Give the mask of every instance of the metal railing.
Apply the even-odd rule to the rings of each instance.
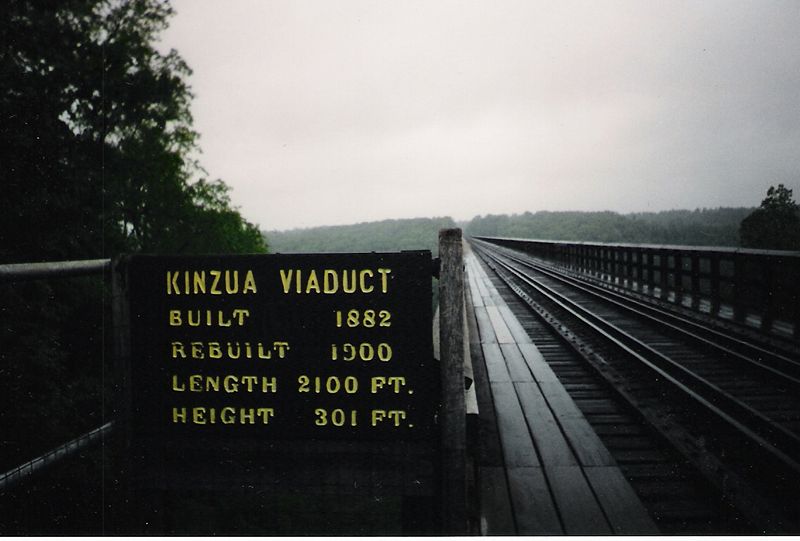
[[[94,260],[83,260],[36,263],[0,264],[0,284],[33,280],[101,275],[109,271],[111,267],[111,259],[98,259]],[[113,431],[115,425],[114,421],[110,421],[54,448],[34,459],[19,465],[0,475],[0,493],[4,492],[17,483],[36,474],[45,468],[72,456],[91,445],[102,440]]]
[[[37,473],[46,467],[61,461],[99,441],[112,432],[115,422],[111,421],[59,446],[30,461],[19,465],[0,475],[0,493],[4,492],[15,484]]]
[[[96,259],[94,260],[83,260],[52,262],[8,264],[0,264],[0,283],[55,278],[98,275],[110,270],[111,264],[111,259]]]
[[[793,336],[796,341],[800,337],[800,252],[713,247],[555,241],[532,239],[478,236],[474,238],[523,251],[560,267],[603,281],[608,284],[677,304],[703,313],[760,328],[762,332]]]

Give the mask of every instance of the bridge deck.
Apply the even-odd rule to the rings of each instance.
[[[477,464],[482,533],[491,535],[518,534],[546,535],[551,534],[656,534],[658,530],[611,456],[493,285],[474,255],[467,248],[465,255],[468,282],[467,303],[470,346],[479,411]]]

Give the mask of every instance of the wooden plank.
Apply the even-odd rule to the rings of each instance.
[[[541,468],[529,467],[509,468],[507,472],[512,504],[517,527],[517,533],[523,535],[562,535],[564,532],[561,526],[554,502]]]
[[[519,349],[516,344],[501,344],[500,346],[510,378],[515,382],[533,382],[533,377]]]
[[[615,534],[628,535],[656,535],[660,533],[658,528],[633,490],[629,483],[617,467],[585,467],[585,473],[612,527]]]
[[[539,386],[550,407],[557,419],[561,420],[571,418],[583,418],[583,415],[560,382],[556,381],[543,381],[539,382]]]
[[[532,340],[520,323],[507,304],[502,304],[498,309],[514,338],[517,343],[532,343]]]
[[[496,335],[498,343],[515,343],[514,337],[511,333],[501,315],[497,306],[487,306],[486,310]]]
[[[583,474],[582,469],[577,466],[559,466],[547,469],[547,476],[567,535],[607,535],[613,532],[605,517],[603,512]]]
[[[485,307],[481,306],[474,307],[475,316],[477,321],[480,339],[481,343],[497,343],[492,325]]]
[[[478,425],[477,462],[480,465],[502,466],[502,451],[500,445],[499,435],[497,430],[495,412],[482,349],[477,332],[477,323],[474,317],[474,312],[470,311],[468,321],[468,326],[470,337],[470,353],[473,360],[474,384],[478,403],[479,415]]]
[[[584,466],[616,466],[616,463],[610,453],[585,418],[567,418],[563,419],[559,419],[560,424],[578,459],[580,464]]]
[[[511,382],[491,383],[493,399],[497,416],[497,421],[506,467],[540,466],[535,450],[527,425],[514,388]]]
[[[549,408],[536,383],[514,383],[522,407],[525,418],[544,466],[574,466],[578,463],[561,428]]]
[[[469,275],[469,289],[472,293],[471,298],[471,302],[472,306],[484,306],[484,303],[478,287],[477,282],[474,277],[475,276]]]
[[[499,345],[495,343],[483,343],[482,349],[488,374],[488,378],[490,382],[511,382],[509,373]]]
[[[476,281],[480,297],[481,297],[484,303],[491,297],[490,293],[486,286],[484,281],[486,276],[483,270],[479,267],[477,267],[478,273],[476,273]]]
[[[519,348],[529,368],[533,374],[535,380],[539,382],[558,382],[558,378],[548,364],[536,346],[531,343],[519,343]]]
[[[481,467],[478,472],[480,501],[480,529],[482,535],[515,535],[516,531],[512,510],[511,501],[504,469],[500,467]]]

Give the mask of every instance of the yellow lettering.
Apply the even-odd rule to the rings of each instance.
[[[236,376],[232,375],[227,375],[224,379],[223,383],[224,389],[227,393],[237,392],[239,388],[238,384],[238,380]]]
[[[218,314],[218,325],[221,327],[229,327],[232,325],[232,321],[229,319],[225,320],[223,315],[223,311],[219,309]]]
[[[238,292],[238,271],[233,271],[233,272],[226,270],[225,273],[225,286],[227,294],[234,294]],[[231,281],[231,277],[234,279]]]
[[[207,345],[209,358],[216,359],[221,359],[222,355],[221,347],[219,342],[209,342]]]
[[[235,408],[231,407],[224,407],[221,411],[220,417],[222,424],[234,424],[236,421],[236,412]]]
[[[240,424],[255,424],[255,412],[253,408],[240,408]]]
[[[189,377],[189,390],[194,392],[198,392],[202,391],[202,375],[195,374],[190,376]]]
[[[205,272],[200,271],[194,271],[193,276],[193,293],[195,294],[206,293]]]
[[[178,271],[167,271],[166,277],[167,279],[167,294],[170,295],[175,294],[180,296],[180,290],[177,279],[178,279],[179,273]]]
[[[320,287],[316,273],[313,269],[311,271],[307,281],[305,293],[310,293],[313,289],[316,293],[320,293]]]
[[[376,426],[380,421],[381,423],[386,416],[386,410],[372,410],[371,415],[371,426]]]
[[[173,407],[172,410],[172,423],[187,423],[187,412],[185,407],[181,408]]]
[[[188,309],[187,313],[187,317],[189,326],[195,327],[200,326],[200,321],[201,319],[199,310],[193,311]],[[195,317],[196,315],[196,319],[192,317],[194,313]]]
[[[255,410],[258,416],[262,418],[263,424],[268,424],[269,418],[274,416],[274,408],[266,408],[262,407]]]
[[[203,342],[190,342],[191,350],[193,359],[204,359],[205,357],[203,351]]]
[[[383,376],[373,376],[371,379],[371,393],[375,393],[387,386],[395,393],[400,393],[402,388],[406,383],[406,378],[403,376],[391,376],[387,377]]]
[[[184,346],[182,342],[175,341],[171,343],[172,349],[172,358],[178,358],[179,355],[182,358],[186,358],[186,354],[184,350]]]
[[[335,270],[328,269],[323,270],[323,290],[325,294],[333,294],[337,292],[338,288],[338,276]]]
[[[253,385],[258,382],[257,381],[257,377],[255,376],[243,376],[241,379],[241,383],[245,385],[246,385],[248,393],[249,392],[253,392]]]
[[[280,275],[283,288],[285,294],[288,294],[292,279],[293,273],[293,269],[286,270],[280,269]]]
[[[277,378],[273,376],[270,378],[266,377],[262,377],[262,393],[274,392],[272,393],[277,392]]]
[[[249,292],[256,293],[257,291],[256,284],[252,270],[248,270],[245,276],[245,278],[242,293],[246,294]]]
[[[375,376],[371,378],[371,393],[376,394],[378,390],[382,388],[386,382],[386,378],[383,376]]]
[[[213,279],[210,290],[211,295],[221,295],[222,291],[218,287],[222,272],[218,270],[211,270],[210,273]]]
[[[372,410],[371,415],[371,424],[373,427],[382,422],[388,418],[391,424],[396,427],[400,426],[401,421],[406,419],[407,413],[403,410]]]
[[[206,392],[212,391],[217,392],[220,390],[220,380],[219,376],[206,376],[206,384],[205,388]]]
[[[169,326],[182,326],[182,320],[181,315],[179,310],[169,310]]]
[[[192,409],[193,423],[198,424],[206,424],[207,421],[205,417],[206,409],[205,407],[196,407]]]
[[[185,385],[181,384],[180,383],[177,375],[173,375],[172,378],[172,390],[178,392],[186,391],[185,390]]]
[[[243,327],[245,317],[249,317],[250,313],[248,309],[233,309],[233,318],[236,319],[238,318],[238,325]]]
[[[290,348],[288,342],[282,342],[276,341],[273,345],[273,349],[277,349],[278,353],[278,357],[282,359],[285,358],[285,354]]]
[[[377,270],[381,277],[381,289],[382,293],[387,293],[388,289],[388,275],[392,272],[391,269],[385,268],[378,268]]]
[[[374,275],[373,270],[366,269],[361,271],[359,276],[360,280],[360,288],[363,293],[371,293],[374,289],[373,285],[366,286],[366,276],[373,277]]]
[[[342,271],[343,284],[343,291],[346,293],[355,293],[357,286],[356,273],[355,269],[349,271],[349,275],[347,270]]]

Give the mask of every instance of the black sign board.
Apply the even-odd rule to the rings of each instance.
[[[132,443],[146,454],[163,454],[174,448],[235,448],[238,442],[302,441],[309,442],[392,442],[436,440],[436,414],[440,403],[438,367],[433,365],[431,326],[431,254],[427,251],[391,253],[347,254],[303,254],[236,256],[131,256],[126,263],[130,332],[129,387]]]

